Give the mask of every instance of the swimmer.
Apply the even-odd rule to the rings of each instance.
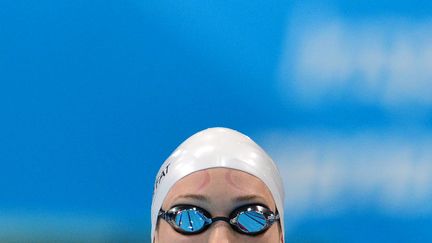
[[[156,177],[153,196],[151,217],[152,221],[151,240],[155,243],[182,243],[199,242],[226,243],[230,242],[267,243],[284,243],[283,210],[284,192],[281,178],[278,169],[270,157],[254,142],[248,137],[236,131],[225,128],[209,128],[193,135],[180,145],[168,158],[161,167]]]

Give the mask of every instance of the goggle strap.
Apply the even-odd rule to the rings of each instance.
[[[267,218],[271,224],[274,223],[274,222],[279,220],[280,218],[279,214],[275,214],[277,215],[272,215]]]
[[[165,211],[161,210],[160,210],[158,214],[158,217],[161,217],[165,220],[167,220],[167,213]]]

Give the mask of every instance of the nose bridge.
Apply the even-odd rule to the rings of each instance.
[[[235,241],[235,233],[231,227],[227,222],[220,220],[220,221],[213,223],[213,224],[210,229],[210,233],[208,241],[210,243],[234,243]]]

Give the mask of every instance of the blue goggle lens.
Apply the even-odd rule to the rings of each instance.
[[[257,211],[246,211],[244,212],[240,212],[238,216],[237,217],[237,225],[240,230],[246,233],[255,233],[259,232],[265,228],[267,224],[267,221],[265,216],[261,213]]]
[[[186,232],[191,232],[191,233],[199,231],[204,227],[206,222],[207,222],[207,218],[200,212],[196,210],[192,209],[186,209],[177,214],[175,218],[175,224],[182,230]]]

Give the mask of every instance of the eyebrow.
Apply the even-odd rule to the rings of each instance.
[[[262,201],[264,204],[265,200],[263,197],[255,195],[243,195],[245,196],[240,196],[233,199],[232,198],[232,202],[236,203],[248,201]]]
[[[238,203],[248,201],[259,201],[263,203],[265,202],[265,199],[263,197],[255,195],[244,195],[232,199],[231,201],[234,203]],[[186,194],[175,198],[178,199],[190,199],[199,201],[207,203],[210,203],[210,199],[207,197],[203,195],[195,194]]]
[[[210,200],[206,197],[202,195],[196,194],[186,194],[181,196],[180,196],[176,198],[177,199],[173,201],[175,201],[179,199],[191,199],[204,202],[209,203],[210,203]]]

